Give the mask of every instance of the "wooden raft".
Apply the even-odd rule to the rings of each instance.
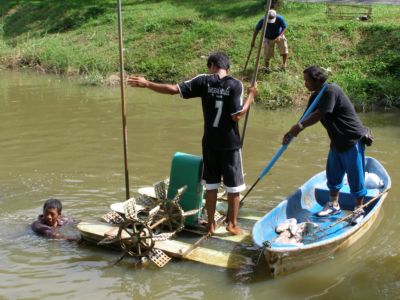
[[[213,236],[203,241],[195,248],[187,253],[187,250],[191,248],[194,243],[200,239],[202,235],[187,231],[179,232],[176,237],[169,240],[155,242],[155,248],[162,250],[167,254],[172,257],[198,262],[214,266],[232,269],[238,269],[245,265],[251,265],[254,252],[251,248],[252,242],[250,232],[254,224],[259,218],[255,216],[244,216],[239,219],[240,226],[243,230],[243,235],[233,236],[226,231],[224,227],[219,227]],[[81,233],[82,238],[90,242],[97,243],[107,236],[115,236],[118,232],[118,226],[112,225],[98,221],[91,222],[79,222],[78,227]],[[112,247],[118,249],[119,244],[113,244]]]

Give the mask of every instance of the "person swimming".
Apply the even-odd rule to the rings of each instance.
[[[37,220],[32,223],[31,226],[32,230],[36,233],[51,239],[57,239],[74,241],[79,240],[79,237],[73,236],[69,237],[64,235],[59,232],[59,228],[62,226],[74,224],[75,222],[72,218],[62,215],[62,205],[60,200],[51,198],[44,203],[43,208],[43,214],[39,215]]]

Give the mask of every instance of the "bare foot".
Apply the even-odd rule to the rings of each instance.
[[[213,234],[215,233],[216,225],[215,221],[207,225],[207,230],[208,234],[212,235]]]
[[[232,234],[234,235],[238,235],[242,234],[242,230],[237,226],[234,225],[230,223],[230,224],[227,225],[226,230]]]

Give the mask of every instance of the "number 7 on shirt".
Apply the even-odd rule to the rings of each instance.
[[[223,101],[219,101],[217,100],[215,104],[215,108],[217,108],[218,109],[215,119],[213,123],[213,127],[218,127],[222,112],[223,105]]]

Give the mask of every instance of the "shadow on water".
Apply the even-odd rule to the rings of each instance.
[[[263,254],[264,249],[260,249],[256,246],[251,243],[239,243],[234,249],[234,253],[240,253],[243,259],[240,261],[239,268],[231,269],[227,269],[227,274],[232,281],[236,283],[243,283],[250,284],[259,282],[263,282],[266,280],[272,279],[272,277],[268,271],[269,269]],[[232,261],[238,259],[238,256],[234,255],[230,255],[228,265],[233,265],[237,264],[237,261]]]

